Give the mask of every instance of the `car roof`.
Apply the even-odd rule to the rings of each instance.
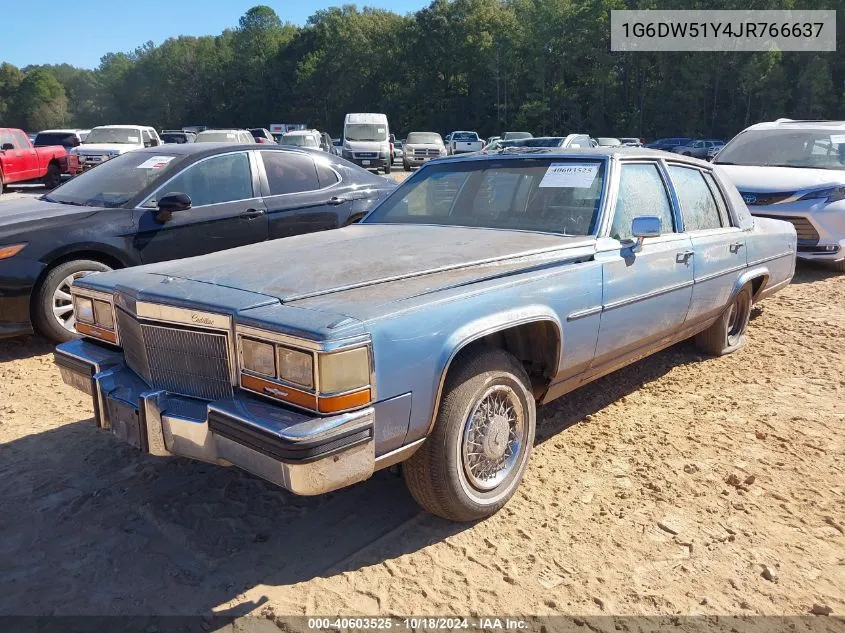
[[[221,132],[228,133],[249,132],[245,129],[231,128],[211,128],[202,131],[197,134],[212,133],[217,133]]]
[[[827,129],[840,130],[845,129],[845,121],[825,120],[807,120],[777,119],[779,120],[758,123],[748,127],[746,130],[785,129],[797,128],[806,129]]]
[[[109,128],[128,129],[136,129],[140,128],[153,129],[151,126],[143,125],[137,124],[139,125],[115,124],[107,124],[105,125],[97,126],[93,129]]]
[[[91,131],[86,129],[49,129],[45,130],[41,130],[35,134],[69,134],[85,132]]]
[[[669,159],[673,161],[690,163],[699,166],[712,167],[711,163],[694,158],[659,150],[637,147],[620,146],[585,148],[570,148],[509,146],[495,153],[481,154],[477,153],[440,159],[431,164],[442,164],[446,162],[465,162],[475,160],[489,161],[504,158],[534,158],[538,157],[549,158],[589,158],[587,157],[618,159]]]
[[[200,157],[220,153],[227,153],[237,151],[282,151],[292,153],[304,154],[312,156],[316,155],[331,158],[336,156],[320,150],[312,151],[294,146],[262,145],[253,143],[247,144],[241,144],[221,142],[210,142],[206,143],[175,144],[162,146],[156,146],[134,150],[133,153],[143,153],[159,155],[163,153],[175,155],[196,155]]]

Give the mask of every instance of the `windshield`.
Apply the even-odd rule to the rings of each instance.
[[[350,123],[345,125],[345,139],[351,141],[387,141],[387,126],[384,124],[354,124]]]
[[[60,145],[66,148],[71,148],[79,145],[79,141],[74,133],[40,133],[37,134],[33,143],[34,147],[56,146]]]
[[[237,133],[229,131],[205,131],[197,135],[195,142],[221,142],[238,143],[240,140]]]
[[[775,130],[753,130],[740,134],[723,148],[718,156],[717,164],[728,164],[758,166],[773,166],[841,170],[845,169],[845,134],[834,131],[815,129],[779,129]]]
[[[526,132],[507,132],[501,137],[505,140],[512,140],[521,139],[532,138],[533,134]]]
[[[285,134],[280,139],[279,144],[284,145],[289,145],[307,147],[318,147],[318,143],[315,137],[310,135],[294,134]]]
[[[162,142],[166,144],[170,143],[179,144],[183,144],[188,142],[188,138],[186,134],[182,133],[161,133],[160,138]]]
[[[599,146],[617,146],[621,144],[621,140],[616,138],[610,137],[599,137],[597,140]]]
[[[560,147],[565,137],[541,137],[543,138],[520,139],[501,142],[499,146],[506,147],[512,146],[525,147]]]
[[[436,133],[424,132],[414,132],[409,134],[406,140],[406,144],[442,144],[443,141],[440,135]]]
[[[153,154],[146,152],[130,152],[105,162],[96,168],[79,175],[44,196],[47,201],[77,205],[99,207],[119,207],[126,203],[153,182],[172,173],[185,158],[184,155],[169,155],[164,152]]]
[[[103,143],[130,144],[141,144],[140,130],[129,128],[96,128],[91,131],[83,142],[83,144]]]
[[[398,189],[366,218],[365,223],[405,223],[536,231],[570,235],[589,235],[595,232],[604,183],[604,161],[521,158],[517,160],[489,160],[454,163],[432,164]]]

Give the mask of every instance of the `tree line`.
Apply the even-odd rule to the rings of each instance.
[[[346,112],[385,112],[398,135],[417,130],[475,129],[485,137],[506,130],[528,130],[539,136],[583,132],[594,135],[655,137],[669,135],[729,137],[751,123],[780,117],[845,119],[845,56],[838,53],[691,53],[611,52],[610,47],[610,10],[615,9],[738,8],[719,0],[645,0],[434,0],[428,7],[404,16],[389,11],[345,5],[318,11],[301,27],[283,22],[271,7],[257,6],[244,13],[235,27],[215,36],[170,38],[157,47],[151,41],[131,52],[106,53],[96,69],[81,69],[66,64],[17,67],[7,63],[0,64],[0,125],[34,131],[51,127],[89,127],[102,124],[135,123],[170,129],[196,123],[216,127],[265,127],[271,122],[301,122],[338,136]],[[843,8],[845,0],[836,0],[833,6],[812,0],[748,0],[742,9]],[[837,49],[843,51],[843,28],[838,28]]]

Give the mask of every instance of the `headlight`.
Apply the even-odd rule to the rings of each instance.
[[[275,377],[276,375],[274,355],[274,346],[271,344],[257,341],[252,339],[244,338],[241,343],[242,357],[242,364],[243,368],[256,373],[268,376]]]
[[[0,246],[0,260],[8,259],[19,253],[26,245],[26,243],[20,243],[16,244],[4,246]]]
[[[361,407],[371,403],[375,396],[371,378],[371,353],[369,344],[336,351],[325,351],[295,347],[288,343],[287,336],[273,340],[273,334],[243,327],[238,336],[241,363],[240,372],[240,386],[244,389],[302,408],[321,413],[336,413]]]
[[[810,192],[802,196],[799,200],[821,199],[825,199],[826,203],[833,203],[845,199],[845,186],[838,186],[836,187],[826,188]]]
[[[320,389],[322,393],[336,393],[349,391],[367,386],[370,381],[370,368],[368,348],[360,347],[350,350],[327,354],[320,354],[319,362]]]
[[[117,345],[118,339],[115,327],[114,307],[111,298],[105,293],[89,290],[76,291],[72,286],[71,293],[74,307],[75,325],[76,330],[81,334]]]
[[[278,346],[278,357],[279,377],[283,380],[311,389],[314,385],[313,366],[313,358],[312,354],[281,346]]]
[[[95,322],[94,317],[94,313],[93,300],[82,297],[76,297],[74,303],[75,319],[80,322],[92,324]]]

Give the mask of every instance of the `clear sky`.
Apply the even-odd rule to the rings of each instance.
[[[0,62],[8,62],[18,67],[34,64],[52,64],[67,63],[84,68],[95,68],[104,54],[111,52],[128,52],[148,41],[159,44],[169,37],[181,35],[215,35],[238,24],[238,19],[251,7],[260,4],[271,6],[282,20],[301,25],[317,10],[350,2],[326,0],[86,0],[75,2],[62,2],[58,0],[0,0],[0,20],[4,24],[0,41]],[[430,4],[430,0],[369,0],[355,4],[393,10],[401,14],[407,14]]]

